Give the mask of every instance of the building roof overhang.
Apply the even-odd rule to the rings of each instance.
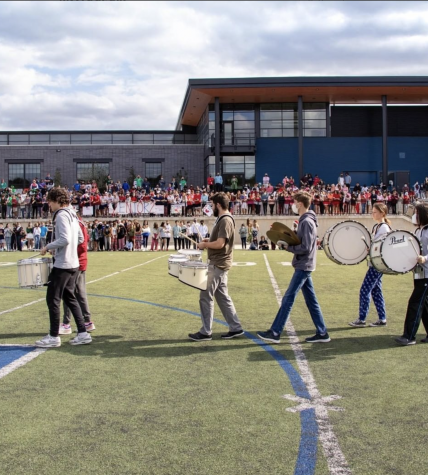
[[[236,104],[247,103],[263,103],[296,102],[301,95],[304,102],[325,102],[333,105],[344,104],[381,104],[382,96],[386,95],[388,104],[428,105],[428,76],[390,77],[372,77],[298,77],[264,78],[201,79],[190,79],[188,85],[177,124],[177,130],[183,125],[196,126],[208,105],[214,103],[217,96],[220,103]]]

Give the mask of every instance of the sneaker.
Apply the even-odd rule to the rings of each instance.
[[[387,326],[387,324],[386,320],[380,320],[380,319],[375,322],[369,324],[370,327],[385,326]]]
[[[428,343],[428,334],[426,337],[421,339],[420,342],[424,343]]]
[[[96,328],[93,322],[88,322],[90,323],[85,323],[85,327],[87,332],[91,332],[95,330]]]
[[[86,332],[82,333],[77,333],[79,334],[68,342],[72,345],[79,345],[90,344],[92,341],[91,335]]]
[[[46,348],[55,347],[60,347],[61,345],[61,340],[59,336],[57,337],[53,337],[48,334],[40,340],[36,341],[35,344],[36,347]]]
[[[331,339],[328,334],[327,332],[323,335],[316,333],[313,337],[309,337],[305,339],[306,342],[311,343],[326,343],[331,341]]]
[[[191,340],[196,341],[208,341],[212,340],[212,335],[205,335],[199,332],[192,334],[188,334],[188,336]]]
[[[230,331],[226,334],[221,334],[221,339],[232,339],[236,337],[238,337],[244,335],[244,331],[242,330],[233,332]]]
[[[261,332],[263,331],[257,332],[257,336],[262,339],[273,343],[280,343],[280,336],[279,334],[275,336],[272,330],[268,330],[264,332]]]
[[[364,327],[366,326],[366,322],[363,320],[358,319],[354,321],[349,323],[350,326],[357,327]]]
[[[403,336],[401,337],[395,338],[395,341],[401,345],[404,346],[414,345],[416,344],[416,340],[409,340]]]
[[[71,325],[69,324],[61,324],[59,329],[59,333],[60,335],[71,334],[72,332]]]

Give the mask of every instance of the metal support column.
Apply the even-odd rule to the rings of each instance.
[[[219,98],[215,96],[215,174],[222,173],[220,160],[221,138],[221,134],[220,119],[221,121],[220,113],[220,109]]]
[[[304,170],[303,163],[303,101],[302,96],[298,96],[298,161],[299,177],[297,177],[296,183],[299,183],[302,176],[304,175],[303,170]]]
[[[385,186],[389,185],[388,184],[388,159],[387,138],[388,133],[387,128],[387,96],[383,94],[382,99],[382,181]]]

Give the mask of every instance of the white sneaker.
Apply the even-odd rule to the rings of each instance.
[[[61,324],[59,329],[59,333],[60,335],[71,334],[72,332],[71,325],[69,324]]]
[[[39,340],[35,342],[35,346],[45,348],[56,347],[60,347],[61,345],[61,340],[59,336],[57,337],[53,337],[48,334],[40,340]]]
[[[82,333],[77,333],[79,334],[68,342],[72,345],[79,345],[90,344],[92,341],[91,335],[86,332]]]

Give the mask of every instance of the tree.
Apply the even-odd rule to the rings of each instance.
[[[131,189],[132,188],[137,175],[135,171],[133,166],[132,166],[128,169],[129,173],[128,180],[127,180],[129,185],[130,185]]]
[[[53,182],[55,187],[62,187],[62,178],[60,168],[56,168],[55,174],[54,175]]]
[[[108,174],[104,166],[96,164],[92,168],[87,170],[80,175],[80,180],[85,180],[83,181],[90,182],[95,181],[97,185],[99,191],[102,192],[106,191],[106,185]]]

